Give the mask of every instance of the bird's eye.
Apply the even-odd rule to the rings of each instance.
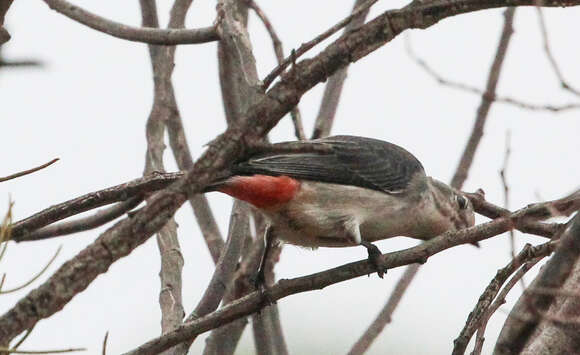
[[[459,207],[461,209],[466,209],[468,205],[468,201],[467,200],[464,196],[458,195],[456,195],[456,199]]]

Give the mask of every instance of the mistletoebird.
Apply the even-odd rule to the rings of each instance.
[[[266,237],[267,247],[273,237],[287,243],[307,247],[347,247],[361,245],[367,248],[370,261],[381,278],[385,269],[380,260],[381,253],[372,242],[397,236],[403,236],[427,240],[445,232],[466,228],[474,225],[474,215],[471,203],[461,192],[433,178],[427,176],[421,163],[408,151],[394,144],[375,139],[353,136],[334,136],[315,140],[289,143],[282,143],[287,147],[293,147],[285,152],[275,151],[257,154],[233,165],[228,175],[207,187],[205,191],[219,191],[252,204],[266,216],[270,227]],[[324,145],[326,150],[307,149],[312,145]]]

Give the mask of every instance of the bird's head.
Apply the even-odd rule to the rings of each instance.
[[[471,227],[475,224],[475,217],[472,203],[462,192],[443,183],[435,179],[429,178],[431,187],[432,185],[433,199],[436,207],[441,215],[445,217],[449,221],[448,230],[458,230]]]

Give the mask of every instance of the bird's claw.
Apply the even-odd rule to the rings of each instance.
[[[260,304],[259,311],[263,308],[276,303],[271,294],[270,290],[265,281],[264,271],[263,273],[261,269],[257,273],[250,277],[250,281],[252,282],[254,286],[256,291],[260,292]]]
[[[361,244],[367,248],[368,256],[368,263],[374,267],[379,277],[382,278],[387,271],[387,268],[384,262],[381,258],[382,254],[378,247],[371,243],[363,241]]]

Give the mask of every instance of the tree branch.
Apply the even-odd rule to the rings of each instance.
[[[138,195],[104,210],[97,211],[94,215],[70,221],[47,226],[26,234],[25,241],[33,241],[40,240],[62,236],[77,233],[83,231],[94,229],[111,221],[119,217],[135,208],[143,201],[143,197]]]
[[[302,44],[297,50],[293,50],[291,55],[285,59],[263,79],[263,89],[266,90],[277,77],[282,74],[285,69],[291,64],[295,63],[297,59],[309,50],[346,26],[356,17],[363,13],[368,11],[372,5],[379,0],[369,0],[365,4],[351,13],[350,15],[333,26],[312,40]]]
[[[468,170],[473,161],[476,150],[483,135],[483,129],[491,106],[493,101],[488,98],[495,96],[498,81],[513,31],[513,20],[516,8],[512,7],[504,11],[505,19],[500,41],[488,76],[485,93],[482,97],[480,105],[477,110],[476,118],[473,129],[455,173],[451,181],[451,186],[455,187],[462,186],[467,177]]]
[[[59,158],[56,158],[48,162],[37,167],[20,172],[4,177],[0,177],[0,182],[2,182],[17,178],[26,175],[30,174],[45,168],[51,165],[59,160]]]
[[[186,323],[173,332],[152,340],[129,352],[125,355],[136,355],[155,354],[192,337],[258,311],[263,305],[263,295],[258,290],[206,316],[195,321]],[[381,259],[385,266],[390,269],[404,265],[426,262],[430,256],[457,245],[477,242],[505,232],[513,226],[510,219],[505,217],[501,217],[492,221],[459,231],[447,232],[417,246],[403,250],[384,254]],[[307,276],[291,279],[283,279],[270,288],[268,295],[270,300],[274,302],[284,297],[294,294],[323,288],[330,285],[357,277],[374,273],[373,267],[366,259]],[[517,211],[512,215],[526,215],[532,213],[528,207]]]
[[[546,256],[551,254],[558,244],[558,241],[552,241],[533,247],[528,243],[521,252],[504,267],[500,269],[487,287],[483,292],[473,310],[469,315],[465,325],[460,334],[454,341],[453,355],[464,354],[466,348],[471,338],[475,332],[489,317],[494,312],[490,312],[492,303],[498,294],[502,286],[511,275],[519,269],[522,265],[531,260],[540,257]]]
[[[64,0],[43,0],[52,9],[68,17],[73,20],[100,32],[108,34],[114,37],[131,41],[162,45],[193,44],[205,43],[219,40],[219,36],[213,26],[196,29],[171,29],[141,28],[128,26],[120,23],[115,22],[89,12]]]
[[[76,198],[50,207],[25,219],[12,224],[12,231],[11,240],[18,242],[35,240],[31,233],[38,229],[68,217],[96,208],[116,202],[124,201],[135,196],[142,196],[148,193],[162,189],[168,186],[184,175],[183,173],[154,173],[154,174],[105,189],[87,194]]]
[[[315,139],[328,136],[331,130],[338,105],[341,95],[343,86],[347,76],[348,66],[338,70],[328,79],[315,123],[311,139]],[[351,13],[352,18],[345,28],[343,36],[355,30],[364,23],[367,16],[373,3],[366,4],[367,0],[356,0]]]
[[[438,83],[444,86],[474,94],[487,97],[487,99],[493,102],[506,104],[532,111],[547,111],[557,113],[580,108],[580,103],[569,103],[560,105],[548,104],[537,104],[523,101],[512,97],[495,95],[490,97],[484,90],[464,83],[448,79],[444,77],[436,71],[423,59],[418,56],[414,51],[411,45],[410,36],[405,36],[405,48],[410,58]]]
[[[251,0],[246,0],[248,7],[253,10],[264,25],[272,40],[274,50],[278,65],[282,63],[284,59],[284,54],[283,45],[272,24],[263,10],[259,7],[255,1]],[[296,106],[290,111],[295,130],[295,135],[298,140],[306,140],[306,137],[299,108]]]

